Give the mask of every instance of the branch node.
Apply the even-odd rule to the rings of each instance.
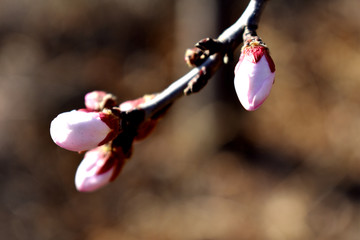
[[[199,66],[208,58],[209,54],[209,52],[208,51],[204,51],[196,47],[189,49],[186,50],[184,59],[186,63],[189,67],[195,67]]]
[[[209,38],[205,38],[196,43],[195,46],[196,47],[204,51],[206,51],[208,50],[210,55],[211,55],[218,52],[222,52],[226,49],[226,45],[222,42],[216,39]]]
[[[188,82],[187,86],[184,90],[184,95],[190,95],[190,94],[198,92],[207,84],[208,80],[211,76],[212,75],[208,73],[206,69],[206,67],[202,67],[197,75],[194,77]]]

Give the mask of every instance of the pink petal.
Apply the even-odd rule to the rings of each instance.
[[[108,135],[112,131],[109,127],[101,118],[102,113],[77,111],[73,110],[73,111],[60,114],[51,122],[50,131],[51,136],[54,142],[61,147],[73,151],[83,151],[97,147]]]
[[[259,108],[266,99],[270,93],[271,88],[273,84],[275,76],[275,72],[272,71],[266,57],[263,55],[257,62],[250,60],[253,58],[246,57],[239,61],[235,69],[235,76],[234,83],[236,92],[239,99],[244,108],[249,111],[253,111]]]
[[[108,184],[111,180],[113,173],[115,169],[115,165],[105,172],[99,173],[102,168],[110,156],[111,152],[107,152],[106,147],[102,146],[89,151],[85,154],[84,158],[78,167],[75,177],[75,185],[78,191],[85,192],[89,192],[94,191]]]

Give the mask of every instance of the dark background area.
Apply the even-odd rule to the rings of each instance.
[[[82,155],[59,148],[52,141],[49,134],[50,121],[60,113],[83,107],[83,97],[89,91],[104,90],[115,94],[120,102],[161,90],[188,71],[183,59],[184,50],[204,37],[215,37],[236,20],[247,5],[248,1],[218,0],[108,0],[104,1],[70,0],[5,0],[0,3],[0,239],[59,240],[171,239],[218,240],[282,240],[295,239],[358,240],[360,235],[360,18],[358,12],[360,2],[347,0],[296,1],[276,0],[269,1],[261,18],[258,33],[269,47],[277,68],[275,84],[269,98],[260,109],[254,112],[246,112],[239,103],[233,87],[233,71],[236,61],[224,66],[200,93],[180,99],[170,110],[150,137],[135,145],[134,154],[116,181],[95,193],[78,193],[74,186],[74,175]]]

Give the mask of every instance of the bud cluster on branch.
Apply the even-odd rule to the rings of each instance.
[[[84,158],[77,170],[75,180],[75,184],[77,189],[84,192],[93,191],[105,185],[115,179],[131,154],[132,150],[133,142],[145,138],[155,127],[162,114],[155,115],[151,118],[145,119],[142,111],[138,111],[143,103],[151,99],[156,95],[146,95],[138,99],[124,102],[118,105],[114,96],[102,91],[94,91],[85,95],[85,104],[86,108],[63,113],[59,114],[52,122],[50,128],[50,133],[53,140],[56,144],[65,149],[72,151],[82,152],[86,151]]]
[[[193,49],[188,49],[185,54],[185,62],[193,68],[190,72],[170,85],[170,86],[160,93],[147,95],[134,100],[126,101],[120,104],[116,103],[116,97],[111,94],[101,91],[94,91],[85,95],[85,108],[59,114],[52,122],[50,128],[50,133],[54,142],[61,147],[71,151],[86,152],[83,159],[76,172],[75,181],[76,188],[80,191],[87,192],[97,190],[115,179],[131,155],[134,142],[146,138],[155,127],[159,120],[176,99],[182,96],[191,94],[200,91],[211,77],[223,63],[227,63],[232,56],[236,48],[243,42],[240,57],[235,69],[234,83],[236,92],[241,103],[246,110],[252,111],[258,109],[268,96],[274,82],[275,72],[275,66],[267,47],[257,35],[256,30],[261,12],[264,6],[265,0],[251,0],[248,6],[238,21],[225,31],[216,39],[207,38],[198,42]]]

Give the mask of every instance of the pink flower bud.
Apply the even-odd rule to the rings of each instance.
[[[89,192],[94,191],[106,185],[114,180],[118,175],[122,169],[125,164],[127,156],[125,155],[121,146],[112,148],[108,145],[104,145],[88,151],[85,155],[84,158],[78,167],[75,177],[75,185],[78,191],[85,192]]]
[[[78,191],[83,192],[90,192],[98,189],[104,186],[110,182],[116,170],[116,162],[112,152],[107,146],[101,146],[87,152],[84,157],[84,158],[78,167],[75,177],[75,185]]]
[[[110,108],[116,105],[116,98],[111,94],[107,93],[103,91],[92,91],[94,92],[90,92],[85,95],[85,105],[88,110],[93,111],[100,111],[105,108]]]
[[[61,113],[51,122],[50,131],[51,136],[54,142],[61,147],[73,151],[84,151],[104,144],[112,140],[118,135],[120,126],[119,118],[110,113],[100,112],[89,112],[73,110],[69,112]]]
[[[263,102],[265,101],[269,94],[275,78],[275,66],[273,61],[269,54],[268,49],[260,44],[253,43],[248,46],[243,47],[239,61],[235,68],[235,76],[234,83],[236,92],[239,99],[244,108],[249,111],[253,111],[260,107]]]

